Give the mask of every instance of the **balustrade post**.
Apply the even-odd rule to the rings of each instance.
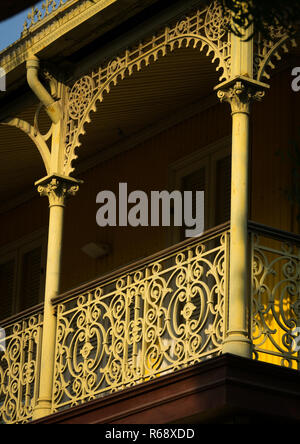
[[[260,100],[264,95],[264,89],[265,85],[243,76],[239,76],[223,84],[218,87],[218,96],[221,101],[225,101],[230,104],[232,113],[232,167],[231,190],[231,224],[230,249],[229,292],[225,326],[225,340],[222,353],[230,353],[250,358],[252,354],[251,333],[251,323],[249,319],[250,307],[250,301],[248,295],[249,282],[248,219],[249,172],[249,124],[251,103],[255,100]]]
[[[55,353],[56,319],[52,299],[58,295],[60,283],[63,230],[63,224],[65,203],[68,196],[75,195],[79,188],[79,182],[69,177],[65,177],[56,175],[52,175],[41,180],[36,183],[40,195],[48,197],[50,210],[49,219],[48,246],[46,276],[44,307],[44,317],[41,358],[41,364],[38,401],[34,411],[33,419],[37,419],[49,415],[51,412]]]
[[[251,105],[253,101],[263,99],[264,91],[268,86],[253,79],[253,68],[254,64],[253,49],[253,39],[251,38],[252,28],[250,27],[242,38],[232,35],[231,41],[232,47],[231,72],[231,79],[216,87],[219,100],[230,103],[232,114],[232,167],[231,190],[231,224],[230,247],[229,290],[225,327],[225,340],[223,348],[223,353],[230,353],[246,357],[251,357],[252,353],[251,335],[250,302],[248,293],[249,279],[248,223],[249,171],[249,126]]]

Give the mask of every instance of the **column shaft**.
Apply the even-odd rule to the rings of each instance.
[[[78,182],[73,179],[56,176],[50,176],[38,182],[38,190],[41,195],[49,198],[50,209],[49,220],[48,246],[46,276],[46,280],[44,306],[44,317],[41,359],[39,393],[38,401],[34,411],[33,419],[37,419],[49,415],[51,411],[53,391],[53,383],[55,360],[56,320],[52,299],[59,294],[61,273],[62,244],[63,238],[63,228],[65,201],[68,195],[74,195],[78,189]]]
[[[232,132],[232,170],[231,193],[231,227],[230,250],[230,271],[229,300],[230,306],[228,322],[227,341],[224,347],[224,352],[232,353],[247,357],[251,357],[251,344],[249,336],[248,316],[249,312],[248,293],[249,277],[248,268],[248,236],[247,232],[248,218],[248,203],[249,183],[248,179],[249,159],[249,117],[248,113],[240,112],[235,112],[232,117],[233,121]]]
[[[250,274],[249,266],[248,235],[249,158],[249,125],[251,102],[262,98],[264,94],[259,84],[244,78],[237,78],[221,86],[218,92],[218,96],[221,101],[226,101],[230,104],[232,112],[232,168],[231,191],[231,220],[229,288],[225,326],[225,339],[222,353],[229,353],[248,358],[252,357],[251,326],[250,314],[251,310],[251,302],[249,292],[250,284],[249,280]]]
[[[48,245],[46,280],[44,307],[44,322],[42,346],[40,381],[39,397],[38,404],[35,413],[35,419],[48,415],[51,411],[52,392],[53,382],[53,374],[55,350],[56,320],[53,306],[51,302],[52,298],[58,295],[60,283],[60,275],[62,247],[63,227],[64,207],[56,205],[50,207]]]

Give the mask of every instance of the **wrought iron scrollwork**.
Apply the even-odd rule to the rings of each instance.
[[[2,327],[5,332],[5,337],[0,340],[0,422],[7,423],[23,423],[31,421],[38,394],[38,389],[37,385],[38,381],[41,346],[42,322],[42,316],[38,314],[18,322]]]
[[[208,240],[164,257],[137,270],[98,286],[58,304],[57,309],[57,338],[55,380],[53,406],[54,411],[100,397],[199,362],[220,353],[224,336],[224,317],[227,286],[228,233],[213,237]]]
[[[296,330],[300,325],[300,313],[299,309],[300,297],[300,249],[295,245],[265,238],[254,233],[252,233],[252,294],[253,314],[252,318],[254,354],[256,358],[271,362],[279,365],[298,368],[300,362],[299,353],[295,347]]]
[[[186,16],[171,26],[167,26],[154,36],[119,55],[102,66],[78,79],[70,87],[67,100],[66,140],[64,174],[69,175],[73,170],[72,163],[77,157],[75,151],[80,145],[79,137],[85,133],[84,125],[91,121],[90,113],[96,111],[97,101],[103,102],[104,93],[109,93],[112,86],[116,85],[123,79],[153,62],[177,48],[186,47],[194,47],[206,52],[207,56],[211,56],[212,63],[216,63],[216,70],[221,72],[220,80],[224,81],[230,79],[231,63],[231,40],[226,28],[228,17],[223,15],[220,4],[216,1],[209,7]]]

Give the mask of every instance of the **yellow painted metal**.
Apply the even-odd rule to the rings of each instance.
[[[55,342],[56,320],[53,306],[51,300],[58,295],[60,282],[61,270],[61,263],[63,232],[63,223],[65,202],[68,195],[74,195],[78,190],[78,181],[72,179],[59,176],[50,176],[36,183],[39,193],[43,196],[47,196],[49,200],[50,215],[49,220],[48,250],[47,257],[46,280],[44,307],[44,327],[42,343],[42,350],[40,379],[39,398],[34,413],[34,419],[48,415],[51,411],[53,374],[55,350]]]
[[[101,19],[99,26],[106,21],[106,11],[110,6],[123,1],[117,0],[66,0],[65,4],[61,5],[62,0],[60,0],[60,4],[52,0],[52,10],[46,13],[45,4],[49,0],[45,0],[40,10],[36,5],[31,13],[31,18],[30,23],[24,23],[24,29],[20,38],[15,43],[4,50],[0,56],[1,64],[7,74],[14,70],[28,59],[30,53],[39,54],[50,45],[55,45],[58,39],[72,31],[90,18],[99,15],[103,17],[103,22]],[[55,10],[54,3],[56,3],[57,7]]]
[[[67,95],[66,126],[67,144],[65,152],[64,174],[69,176],[74,170],[72,163],[77,157],[76,149],[81,145],[80,136],[84,134],[86,130],[85,126],[92,121],[91,113],[96,110],[98,101],[103,102],[105,94],[110,92],[112,87],[117,85],[120,81],[145,67],[178,48],[192,47],[201,51],[205,51],[207,56],[211,56],[211,61],[217,63],[216,70],[220,72],[219,81],[228,81],[231,77],[231,47],[230,36],[226,28],[228,17],[222,15],[222,9],[218,2],[213,2],[210,6],[190,13],[180,20],[176,20],[171,26],[167,26],[151,37],[131,48],[124,51],[113,59],[91,72],[86,73],[76,80],[69,90]]]
[[[3,125],[12,126],[17,128],[24,132],[33,141],[39,152],[42,158],[45,168],[48,174],[50,171],[50,154],[49,149],[44,139],[39,132],[37,132],[35,128],[30,124],[28,122],[18,118],[9,118],[4,121],[0,123]]]
[[[52,122],[50,133],[52,137],[51,142],[51,149],[49,165],[50,175],[37,182],[38,192],[43,196],[47,196],[49,200],[49,204],[50,212],[49,217],[48,244],[44,306],[44,327],[42,341],[42,347],[40,377],[39,396],[34,411],[33,418],[36,419],[50,414],[52,401],[52,390],[54,366],[56,320],[53,306],[51,300],[58,295],[60,286],[64,212],[66,198],[71,195],[75,195],[79,187],[79,182],[69,177],[64,177],[59,175],[63,166],[63,154],[65,146],[63,142],[63,115],[60,102],[55,100],[41,83],[38,77],[39,65],[39,59],[35,56],[31,54],[27,62],[27,80],[31,89],[41,102],[50,118]]]
[[[265,85],[251,80],[248,76],[252,74],[253,60],[253,43],[243,41],[240,37],[232,36],[233,44],[232,63],[235,76],[231,81],[225,82],[217,87],[219,97],[221,101],[226,101],[230,104],[232,113],[232,167],[231,190],[231,232],[230,255],[230,280],[229,303],[226,336],[222,353],[230,353],[249,358],[252,354],[252,349],[249,319],[248,267],[249,252],[248,247],[248,242],[249,172],[249,126],[250,110],[252,101],[262,99]]]
[[[298,361],[277,344],[290,334],[287,328],[300,322],[290,310],[285,327],[282,320],[286,302],[279,298],[279,308],[273,309],[272,298],[264,311],[259,304],[253,310],[255,321],[250,316],[252,304],[249,297],[248,205],[249,118],[251,101],[262,98],[265,86],[252,78],[260,80],[274,50],[272,44],[268,55],[260,58],[259,65],[255,67],[253,41],[244,41],[226,32],[226,17],[222,17],[220,5],[214,1],[210,7],[185,17],[171,26],[166,26],[159,34],[112,60],[106,65],[78,79],[65,95],[66,115],[62,115],[59,104],[38,81],[38,59],[32,55],[27,64],[29,85],[43,104],[53,123],[51,131],[53,149],[40,148],[49,175],[37,183],[40,194],[49,197],[50,212],[43,337],[40,342],[41,326],[40,318],[15,326],[9,337],[10,345],[17,341],[20,352],[5,355],[7,368],[0,367],[2,405],[0,411],[4,422],[21,422],[29,419],[36,399],[37,387],[32,400],[28,390],[33,378],[29,368],[34,368],[35,381],[40,381],[38,400],[32,417],[39,418],[62,408],[69,407],[184,367],[220,353],[228,352],[247,357],[252,357],[252,339],[257,356],[266,353]],[[96,102],[120,80],[175,48],[192,44],[213,54],[226,82],[218,87],[219,98],[230,103],[232,114],[232,184],[231,205],[230,286],[227,294],[229,258],[229,232],[199,240],[171,254],[164,255],[155,261],[65,300],[53,306],[52,300],[58,295],[60,281],[64,209],[67,196],[76,194],[78,182],[70,178],[61,176],[63,170],[67,176],[73,171],[72,164],[85,123],[90,121],[90,112],[96,110]],[[292,266],[299,270],[298,255],[291,251],[280,256],[279,252],[256,244],[252,249],[252,263],[266,275],[274,264],[264,256],[266,251],[288,260],[288,270]],[[260,330],[260,336],[252,332],[252,321],[256,328],[267,313],[272,313],[274,325],[280,325],[281,332],[277,338],[273,332],[273,324]],[[257,280],[252,299],[258,301],[262,287],[277,288],[276,282],[266,284],[265,277],[259,281],[257,269],[251,276]],[[296,312],[299,308],[299,273],[287,289],[293,305],[298,304]],[[29,331],[34,332],[28,352],[26,366],[21,338],[28,337]],[[32,360],[32,344],[41,344],[41,368],[39,370],[39,356]],[[15,360],[23,371],[14,378],[11,371]],[[272,336],[275,349],[262,347]],[[61,142],[68,128],[68,146]],[[286,265],[281,268],[283,277],[287,278]],[[20,127],[20,122],[12,119],[11,124]],[[24,403],[21,393],[26,381]],[[278,46],[285,37],[278,37]],[[30,126],[29,135],[33,134]]]
[[[251,277],[252,289],[251,293],[252,327],[252,335],[254,358],[265,362],[300,370],[299,330],[300,326],[300,240],[296,243],[283,236],[274,239],[271,233],[261,233],[258,229],[251,232]]]
[[[252,26],[246,31],[242,32],[244,37],[240,38],[232,33],[231,38],[231,46],[232,50],[231,65],[231,78],[242,76],[252,79],[253,77],[253,71],[254,66],[253,61],[253,53],[254,49],[253,47],[254,43],[253,39],[249,39],[249,36],[251,36],[253,30]]]
[[[247,237],[248,209],[248,172],[249,164],[248,160],[249,152],[249,114],[242,112],[233,112],[232,147],[231,218],[230,268],[230,285],[228,329],[223,351],[236,354],[247,357],[251,357],[251,343],[249,335],[249,326],[247,325],[248,289],[248,272],[247,268],[248,262]]]
[[[224,338],[224,320],[228,283],[229,237],[228,229],[191,241],[185,246],[163,253],[154,260],[147,261],[142,265],[103,281],[65,298],[57,303],[57,319],[55,373],[53,391],[53,411],[79,404],[161,376],[186,367],[220,354]]]
[[[57,124],[62,118],[62,114],[59,102],[55,101],[45,88],[41,83],[38,77],[39,65],[39,60],[35,55],[30,55],[28,59],[26,64],[27,72],[27,80],[30,87],[34,93],[38,98],[44,106],[45,110],[54,124]]]
[[[41,340],[43,320],[43,315],[39,312],[35,312],[34,314],[16,319],[2,325],[3,333],[0,340],[0,423],[12,424],[19,423],[25,423],[32,419],[33,412],[38,394],[38,389],[40,369]]]
[[[228,291],[229,248],[230,234],[228,227],[165,251],[139,264],[94,283],[65,296],[52,303],[50,297],[59,280],[59,266],[56,247],[49,248],[49,257],[55,257],[54,261],[49,261],[47,297],[44,308],[45,318],[44,322],[40,310],[5,324],[6,339],[0,339],[0,423],[22,423],[118,391],[203,361],[222,353],[228,319],[232,312],[232,297]],[[296,369],[300,362],[299,351],[294,348],[298,334],[294,329],[300,326],[300,243],[281,235],[274,236],[272,230],[261,232],[259,228],[251,228],[251,261],[248,268],[248,284],[252,283],[252,290],[249,296],[249,322],[250,338],[253,344],[253,358]],[[53,212],[54,226],[62,216],[57,197],[52,194],[57,204],[51,202],[61,215]],[[61,240],[60,221],[57,231],[51,229],[53,245]],[[38,396],[39,380],[41,381],[37,411],[33,411]],[[57,326],[53,322],[55,313],[57,317]],[[244,320],[237,311],[237,319]],[[49,179],[42,184],[44,190]],[[39,190],[48,195],[50,191]],[[43,348],[41,369],[40,363]]]

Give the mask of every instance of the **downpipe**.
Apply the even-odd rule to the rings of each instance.
[[[26,63],[27,75],[27,81],[30,87],[34,93],[40,101],[44,106],[47,113],[53,123],[56,124],[61,120],[62,114],[60,106],[58,102],[53,99],[53,98],[39,80],[38,75],[40,64],[39,59],[35,55],[31,55]]]

